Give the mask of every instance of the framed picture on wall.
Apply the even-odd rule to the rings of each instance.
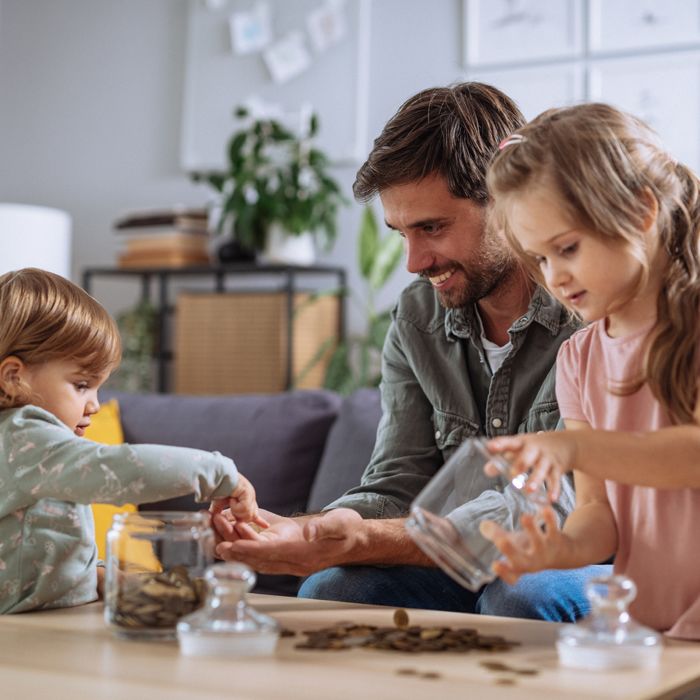
[[[700,169],[700,131],[697,126],[700,121],[700,50],[659,56],[622,59],[595,62],[590,69],[590,100],[610,103],[643,119],[659,134],[665,146],[674,157],[695,169]],[[679,91],[683,94],[683,108],[679,110]]]
[[[583,66],[578,64],[565,64],[563,65],[545,65],[534,68],[499,70],[469,71],[468,79],[486,83],[498,88],[514,99],[528,121],[548,108],[572,105],[584,100]]]
[[[582,48],[581,0],[463,0],[463,60],[466,67],[484,65],[509,64],[547,59],[557,59],[577,56]]]
[[[700,0],[610,0],[588,0],[589,49],[592,53],[601,52],[627,51],[637,49],[671,47],[700,41]]]

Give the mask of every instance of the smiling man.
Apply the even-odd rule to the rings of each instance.
[[[554,391],[554,362],[559,345],[575,330],[566,311],[542,289],[532,285],[497,231],[489,223],[485,174],[499,143],[524,123],[515,103],[496,89],[476,82],[426,90],[409,99],[386,125],[356,179],[353,192],[360,202],[380,196],[386,224],[405,239],[408,270],[420,276],[401,293],[384,347],[381,386],[383,411],[374,452],[360,484],[328,506],[323,515],[289,519],[263,513],[273,526],[259,534],[244,526],[235,528],[222,515],[216,518],[220,534],[226,539],[216,550],[224,558],[245,561],[261,572],[312,574],[303,584],[299,596],[369,603],[572,621],[588,610],[582,587],[590,575],[604,573],[600,567],[525,576],[512,588],[497,580],[475,594],[465,590],[437,568],[414,544],[403,527],[411,502],[463,440],[475,435],[493,436],[555,429],[559,418]],[[489,479],[476,470],[470,482],[474,518],[490,506]],[[562,516],[572,506],[569,490],[560,501]]]

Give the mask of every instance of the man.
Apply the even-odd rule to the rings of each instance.
[[[401,294],[384,347],[381,386],[383,413],[372,458],[359,485],[328,506],[323,515],[290,519],[268,514],[272,527],[258,534],[217,515],[217,528],[226,540],[217,547],[220,557],[245,561],[258,571],[312,575],[303,583],[299,596],[571,621],[587,610],[582,584],[597,568],[568,572],[545,572],[525,577],[513,588],[497,581],[472,594],[440,571],[415,545],[403,526],[411,502],[463,440],[478,433],[490,436],[555,429],[559,417],[555,399],[553,365],[559,345],[575,330],[566,311],[541,289],[532,284],[488,220],[485,170],[499,143],[524,123],[515,104],[496,89],[475,82],[423,91],[406,102],[384,128],[356,179],[353,192],[360,202],[379,194],[387,225],[405,238],[408,270],[421,276]],[[494,494],[482,472],[472,474],[472,510],[476,519]],[[571,508],[570,491],[560,502],[564,510]]]

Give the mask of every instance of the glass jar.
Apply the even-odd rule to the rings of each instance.
[[[205,512],[140,512],[115,515],[107,539],[105,594],[105,620],[119,636],[143,638],[174,639],[176,625],[179,619],[200,607],[204,597],[203,573],[214,560],[215,536],[210,524],[210,515]]]
[[[208,591],[205,603],[200,609],[181,619],[177,626],[177,634],[182,654],[188,656],[248,656],[269,655],[273,653],[279,636],[279,625],[274,619],[253,609],[247,602],[246,594],[254,586],[256,579],[254,572],[247,566],[241,563],[217,563],[207,569],[205,576]]]
[[[481,534],[479,527],[482,520],[493,520],[510,532],[518,528],[520,515],[524,513],[535,514],[549,501],[544,487],[531,491],[527,488],[528,474],[520,474],[513,478],[510,473],[510,463],[505,457],[488,452],[485,438],[470,438],[463,443],[415,499],[411,507],[411,515],[406,524],[407,530],[419,547],[456,581],[474,592],[496,578],[490,567],[500,556],[499,550]],[[472,497],[473,484],[482,475],[488,463],[491,473],[496,473],[491,490],[486,491],[476,498]]]
[[[557,648],[561,665],[566,667],[593,670],[606,670],[624,668],[652,668],[658,665],[662,649],[662,639],[658,633],[633,621],[627,609],[636,596],[637,590],[633,580],[621,575],[591,578],[586,584],[586,594],[591,606],[591,614],[578,624],[562,626],[557,643]]]

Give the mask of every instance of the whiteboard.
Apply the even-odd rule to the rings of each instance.
[[[274,83],[260,53],[241,55],[234,53],[231,42],[229,18],[233,12],[247,12],[256,6],[254,0],[220,0],[213,2],[189,0],[181,153],[181,165],[186,170],[221,169],[225,164],[226,143],[237,126],[233,113],[236,107],[252,97],[280,106],[285,113],[297,113],[307,103],[319,116],[320,127],[316,143],[337,164],[357,163],[364,159],[367,149],[367,120],[369,49],[370,0],[347,0],[343,4],[347,29],[344,38],[323,52],[316,54],[306,33],[306,19],[309,13],[323,5],[324,0],[267,0],[271,13],[274,39],[281,39],[291,31],[304,32],[313,61],[307,71],[284,83]]]

